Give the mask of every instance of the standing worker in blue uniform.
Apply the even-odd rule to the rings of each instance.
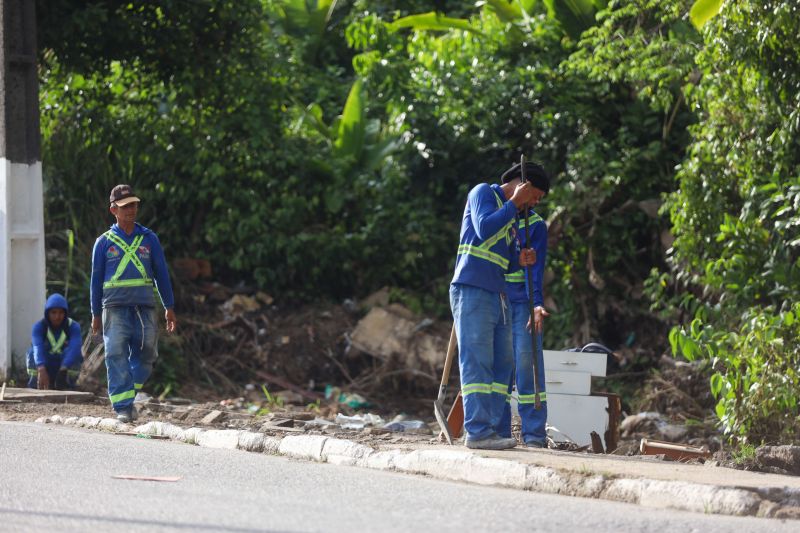
[[[544,309],[543,296],[543,279],[547,250],[547,224],[533,209],[549,191],[551,181],[545,170],[538,164],[526,162],[526,179],[534,188],[534,197],[527,207],[527,213],[521,212],[516,223],[516,244],[521,247],[526,243],[534,250],[536,259],[532,269],[534,317],[531,321],[531,308],[525,270],[521,270],[505,276],[507,284],[506,289],[511,305],[512,332],[515,370],[508,387],[509,394],[515,380],[517,389],[522,441],[528,448],[546,448],[546,430],[547,410],[544,365],[542,351],[543,320],[549,313]],[[505,408],[500,436],[511,437],[511,411],[509,402]],[[500,178],[505,183],[522,178],[520,164],[515,164]],[[534,371],[533,358],[535,352],[537,359],[537,379],[540,395],[540,409],[535,409]],[[533,326],[537,345],[534,353],[531,332]],[[527,216],[527,241],[525,235],[525,216]]]
[[[534,262],[532,250],[518,251],[511,235],[517,211],[533,200],[534,188],[516,179],[502,185],[481,183],[470,190],[463,216],[455,272],[450,289],[450,299],[459,350],[459,364],[464,411],[465,443],[468,448],[495,449],[513,448],[517,442],[512,438],[503,438],[498,435],[513,364],[511,340],[510,312],[505,294],[505,274]]]
[[[82,362],[81,346],[82,348],[81,329],[79,323],[69,318],[69,309],[65,297],[56,293],[47,298],[43,319],[35,323],[32,328],[32,344],[27,353],[27,366],[29,377],[28,388],[49,389],[53,388],[61,390],[74,388]]]
[[[157,324],[155,294],[156,288],[165,309],[166,329],[169,334],[175,330],[176,322],[173,293],[163,250],[155,233],[136,222],[140,200],[129,185],[116,185],[110,193],[110,211],[117,222],[96,240],[93,252],[91,286],[92,331],[96,336],[102,330],[104,342],[110,402],[120,421],[129,422],[138,418],[133,403],[136,393],[140,390],[150,375],[157,356]]]

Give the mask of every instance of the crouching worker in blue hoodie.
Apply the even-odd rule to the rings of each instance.
[[[117,185],[110,193],[110,211],[117,222],[96,240],[93,251],[91,289],[92,333],[96,335],[103,331],[109,395],[118,420],[128,423],[138,418],[133,404],[135,396],[149,377],[157,357],[157,323],[155,293],[156,289],[165,309],[166,331],[171,334],[176,328],[173,293],[163,249],[155,233],[136,222],[140,200],[129,185]]]
[[[27,368],[29,376],[28,388],[65,390],[74,388],[79,374],[82,361],[81,348],[82,344],[80,324],[69,317],[67,300],[60,294],[53,294],[47,299],[43,319],[34,324],[32,330],[32,344],[27,353]]]

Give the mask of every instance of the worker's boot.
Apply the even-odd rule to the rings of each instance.
[[[116,419],[121,422],[126,423],[131,423],[134,419],[131,408],[127,408],[119,411],[117,413]]]
[[[516,438],[504,438],[497,435],[493,435],[484,439],[474,440],[467,437],[465,443],[466,447],[473,449],[487,449],[498,450],[514,448],[517,444]]]
[[[530,441],[525,443],[525,446],[528,448],[544,449],[547,448],[547,444],[545,442],[537,441]]]
[[[118,420],[124,423],[130,423],[138,419],[138,412],[135,406],[131,405],[131,406],[118,412],[116,418]]]

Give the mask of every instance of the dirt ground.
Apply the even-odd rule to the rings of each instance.
[[[242,289],[235,290],[215,283],[201,283],[179,295],[183,314],[178,335],[162,336],[159,360],[145,392],[153,396],[147,402],[139,403],[140,424],[154,419],[186,427],[195,426],[219,429],[242,429],[278,434],[303,432],[331,434],[359,442],[438,442],[439,429],[432,413],[441,369],[412,367],[400,357],[382,358],[358,351],[350,342],[350,336],[370,302],[350,302],[286,309],[276,306],[268,294]],[[639,386],[634,396],[623,398],[623,416],[633,415],[623,429],[617,454],[637,455],[642,437],[694,445],[720,454],[723,447],[713,414],[713,400],[708,391],[708,369],[662,357],[657,368],[647,372],[628,372]],[[81,389],[96,394],[96,400],[83,404],[51,403],[0,404],[0,421],[31,421],[50,415],[114,417],[106,396],[102,352],[98,352],[91,371],[82,376]],[[451,324],[416,317],[428,333],[447,339]],[[410,423],[416,427],[400,433],[381,427],[392,421]],[[373,415],[381,418],[359,428],[347,429],[329,422],[338,421],[357,425]],[[459,388],[456,369],[449,389],[451,393]],[[388,305],[387,294],[375,298],[373,304]],[[609,372],[626,372],[626,368],[617,368],[610,357]]]

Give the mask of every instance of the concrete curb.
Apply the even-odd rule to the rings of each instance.
[[[757,490],[682,482],[594,475],[533,465],[511,460],[483,457],[471,451],[438,449],[406,451],[400,450],[381,451],[347,440],[317,435],[292,435],[277,437],[241,430],[206,430],[195,427],[185,429],[169,423],[154,421],[134,427],[116,420],[93,417],[69,417],[54,416],[38,418],[36,422],[68,425],[111,432],[133,432],[144,435],[165,436],[172,440],[209,448],[236,449],[311,461],[428,476],[439,479],[553,494],[602,499],[636,504],[653,508],[664,508],[714,514],[779,518],[800,518],[800,491],[791,488]]]

